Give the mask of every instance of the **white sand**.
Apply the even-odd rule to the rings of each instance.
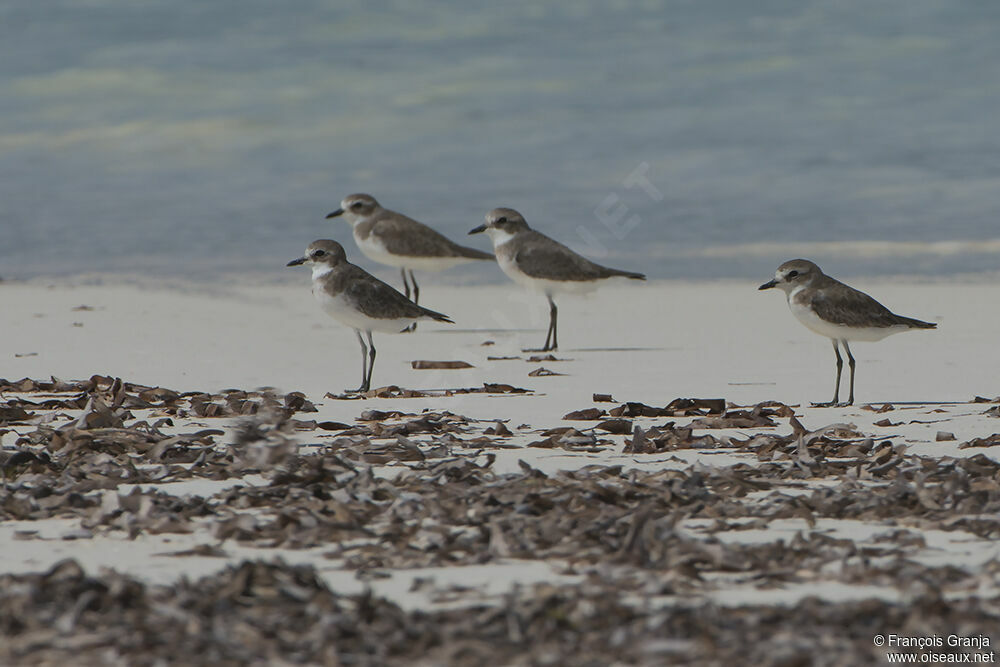
[[[780,293],[757,291],[754,283],[663,283],[613,284],[592,296],[560,298],[560,357],[571,362],[486,361],[486,356],[512,356],[542,344],[549,315],[544,299],[511,285],[466,288],[430,285],[423,289],[424,304],[452,315],[456,325],[422,324],[416,334],[375,336],[378,355],[373,384],[420,388],[478,386],[485,382],[507,382],[545,394],[545,398],[406,400],[407,407],[458,407],[475,417],[507,416],[517,420],[590,406],[592,392],[612,393],[616,399],[664,402],[679,396],[722,397],[745,404],[773,398],[790,404],[831,398],[835,363],[829,342],[803,328],[792,318]],[[1,376],[81,378],[100,373],[182,390],[275,386],[285,391],[300,390],[315,398],[360,384],[360,351],[354,334],[320,312],[310,294],[307,274],[299,284],[218,287],[207,293],[149,288],[0,283],[0,298],[3,302]],[[965,401],[976,395],[1000,394],[1000,351],[994,343],[1000,330],[999,285],[910,285],[857,282],[899,313],[939,322],[939,330],[906,332],[880,342],[853,345],[858,364],[858,402]],[[414,359],[465,360],[477,368],[457,371],[414,371],[408,365]],[[328,405],[336,414],[356,416],[360,403]],[[526,374],[540,365],[568,376],[530,378]],[[84,304],[94,311],[73,311]],[[379,400],[380,410],[392,402]]]
[[[561,425],[564,413],[591,406],[594,392],[660,406],[677,397],[724,398],[743,405],[771,399],[804,406],[832,395],[834,364],[829,342],[804,329],[793,319],[780,293],[757,291],[754,282],[613,284],[589,298],[561,298],[558,362],[488,361],[487,356],[528,356],[521,348],[541,346],[549,314],[544,299],[508,285],[463,288],[428,284],[423,290],[423,304],[453,316],[456,326],[422,323],[417,334],[376,336],[378,356],[373,385],[395,384],[408,388],[474,387],[486,382],[506,382],[536,392],[530,396],[465,395],[446,398],[329,400],[323,394],[358,386],[361,356],[354,334],[319,312],[309,292],[309,278],[303,271],[300,282],[278,285],[227,284],[210,288],[160,289],[151,286],[0,283],[3,347],[0,351],[0,377],[81,379],[97,373],[182,391],[273,386],[285,391],[301,390],[321,408],[316,418],[350,422],[366,409],[445,409],[477,419],[507,419],[511,428],[530,425],[514,442],[538,440],[537,429]],[[975,396],[1000,395],[1000,351],[995,343],[1000,326],[1000,285],[952,283],[912,285],[853,280],[898,313],[938,322],[940,330],[908,332],[878,343],[853,346],[858,363],[857,408],[798,410],[810,429],[836,422],[852,422],[865,431],[892,434],[922,456],[999,455],[990,449],[957,449],[959,442],[1000,431],[1000,420],[982,415],[986,406],[965,403]],[[208,536],[149,536],[130,542],[120,535],[65,542],[57,538],[74,527],[55,521],[0,526],[5,571],[39,570],[70,554],[90,566],[109,565],[157,582],[202,574],[224,566],[223,560],[203,557],[175,558],[153,555],[212,541]],[[652,469],[751,462],[754,458],[732,450],[672,452],[668,455],[625,456],[615,451],[590,454],[541,449],[500,450],[496,471],[516,470],[518,458],[547,471],[611,462]],[[440,589],[457,580],[498,595],[496,582],[551,580],[559,565],[529,562],[504,565],[504,572],[486,567],[434,574]],[[975,565],[1000,554],[999,547],[956,533],[929,542],[917,556],[928,562],[961,562]],[[294,562],[314,562],[339,590],[350,589],[354,574],[340,570],[317,551],[257,550],[226,543],[232,558],[279,554]],[[419,571],[407,571],[380,582],[378,591],[413,606],[436,599],[432,590],[424,599],[408,591]],[[415,371],[410,360],[466,360],[475,368],[455,371]],[[960,402],[962,404],[900,406],[883,416],[859,409],[864,403]],[[788,539],[806,525],[776,525],[772,535],[732,534],[732,539]],[[740,583],[716,593],[736,604],[754,593]],[[56,541],[13,540],[14,530],[29,528],[52,536]],[[871,595],[866,586],[852,592],[833,585],[829,597]],[[860,541],[876,540],[887,528],[876,524],[861,531]],[[774,592],[773,600],[793,600],[817,590]],[[219,489],[177,486],[176,493],[213,493]],[[528,377],[540,365],[566,376]],[[957,442],[936,442],[937,431],[954,432]],[[881,429],[872,423],[887,417],[901,425]],[[319,432],[303,435],[304,444],[328,436]],[[815,530],[856,530],[829,523]],[[893,600],[897,593],[884,588],[876,594]],[[0,443],[9,446],[16,435],[8,434]]]

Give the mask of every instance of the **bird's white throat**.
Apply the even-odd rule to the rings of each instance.
[[[486,231],[495,247],[502,245],[513,239],[515,235],[507,231],[493,227],[488,227]]]
[[[315,280],[321,278],[326,275],[330,273],[333,269],[333,267],[327,264],[315,264],[312,268],[312,279]]]

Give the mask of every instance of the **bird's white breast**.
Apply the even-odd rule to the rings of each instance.
[[[473,260],[462,257],[425,257],[394,254],[387,249],[381,238],[374,232],[363,239],[355,231],[354,238],[359,248],[365,256],[374,261],[385,265],[413,270],[441,271]]]
[[[355,306],[343,293],[332,295],[324,289],[321,282],[313,282],[313,295],[323,311],[342,324],[351,328],[363,331],[374,331],[388,333],[399,333],[413,323],[414,319],[382,319],[372,318],[359,311]]]
[[[564,293],[585,294],[596,290],[599,285],[600,281],[594,280],[565,281],[540,278],[534,277],[524,272],[517,264],[513,257],[506,256],[498,251],[497,260],[500,267],[514,282],[528,289],[548,294]]]
[[[820,318],[808,303],[799,302],[795,297],[805,287],[799,287],[788,293],[788,303],[791,311],[798,321],[813,332],[832,339],[841,340],[869,342],[879,341],[893,334],[905,331],[909,328],[902,325],[886,327],[851,327],[830,322]]]

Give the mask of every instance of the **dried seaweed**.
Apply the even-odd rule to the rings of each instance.
[[[168,554],[222,558],[242,547],[322,550],[332,566],[363,578],[405,568],[473,566],[520,559],[545,561],[578,578],[575,585],[538,584],[485,603],[468,590],[450,591],[460,605],[409,612],[373,595],[342,596],[330,591],[315,570],[278,563],[245,562],[201,580],[153,587],[112,572],[86,573],[69,561],[40,574],[0,576],[0,664],[286,662],[342,664],[730,664],[861,664],[882,658],[870,641],[874,626],[905,632],[989,632],[998,622],[993,588],[1000,566],[932,566],[921,564],[925,530],[960,531],[960,539],[1000,540],[1000,463],[981,453],[962,458],[914,456],[896,433],[844,424],[806,427],[790,407],[772,402],[742,407],[715,400],[677,399],[661,409],[634,402],[564,416],[597,423],[510,428],[500,420],[481,421],[445,411],[364,410],[350,423],[301,419],[314,408],[304,395],[263,392],[177,392],[96,376],[85,382],[0,381],[5,407],[22,409],[29,417],[5,426],[19,435],[0,463],[8,480],[0,495],[0,519],[35,520],[58,517],[77,521],[65,539],[186,532],[205,536],[202,545]],[[706,601],[729,584],[760,589],[831,582],[897,590],[907,603],[803,601],[793,605],[731,606]],[[586,465],[575,471],[558,471],[505,448],[560,449],[533,453],[542,460],[598,451],[627,452],[618,465]],[[167,494],[164,481],[238,479],[253,473],[265,481],[225,487],[206,496]],[[829,534],[828,519],[875,523],[885,530],[864,542]],[[732,533],[766,529],[778,520],[802,527],[790,537],[731,540]],[[725,467],[685,463],[681,450],[727,453]],[[518,458],[514,472],[497,472],[498,456]],[[995,434],[961,444],[972,448],[997,444]],[[44,539],[20,528],[16,540]],[[642,601],[665,596],[678,601],[646,605]]]
[[[981,438],[975,438],[969,441],[960,444],[959,449],[979,447],[989,447],[1000,446],[1000,433]]]
[[[473,364],[463,361],[442,361],[420,360],[415,360],[411,362],[411,367],[416,370],[441,369],[461,369],[474,368]]]
[[[996,598],[950,601],[930,590],[915,595],[904,605],[874,599],[832,603],[811,597],[789,606],[744,605],[730,608],[696,599],[667,607],[632,604],[629,593],[596,580],[574,587],[541,584],[514,592],[495,603],[470,608],[409,612],[371,593],[344,595],[332,591],[313,567],[246,561],[208,577],[171,586],[151,586],[114,572],[88,576],[75,561],[64,561],[40,574],[0,576],[0,658],[7,663],[42,665],[120,662],[132,664],[326,664],[381,665],[446,664],[461,667],[486,664],[696,664],[817,665],[874,664],[884,661],[884,650],[872,644],[872,634],[887,628],[904,635],[931,636],[946,630],[963,636],[990,635],[999,621]],[[682,587],[684,566],[679,563],[675,577],[663,580],[660,590],[667,594]],[[961,649],[943,647],[939,652],[961,654]],[[910,566],[907,574],[930,574]]]

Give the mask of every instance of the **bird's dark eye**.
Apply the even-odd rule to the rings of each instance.
[[[313,254],[314,257],[321,257],[325,255],[327,253],[323,250],[316,250]]]
[[[357,201],[359,202],[354,202],[351,206],[352,209],[358,209],[362,208],[363,204],[363,202]]]
[[[494,222],[497,224],[504,224],[508,221],[506,217],[500,217]]]
[[[796,270],[791,270],[787,275],[788,278],[793,278],[799,275],[799,272]]]

